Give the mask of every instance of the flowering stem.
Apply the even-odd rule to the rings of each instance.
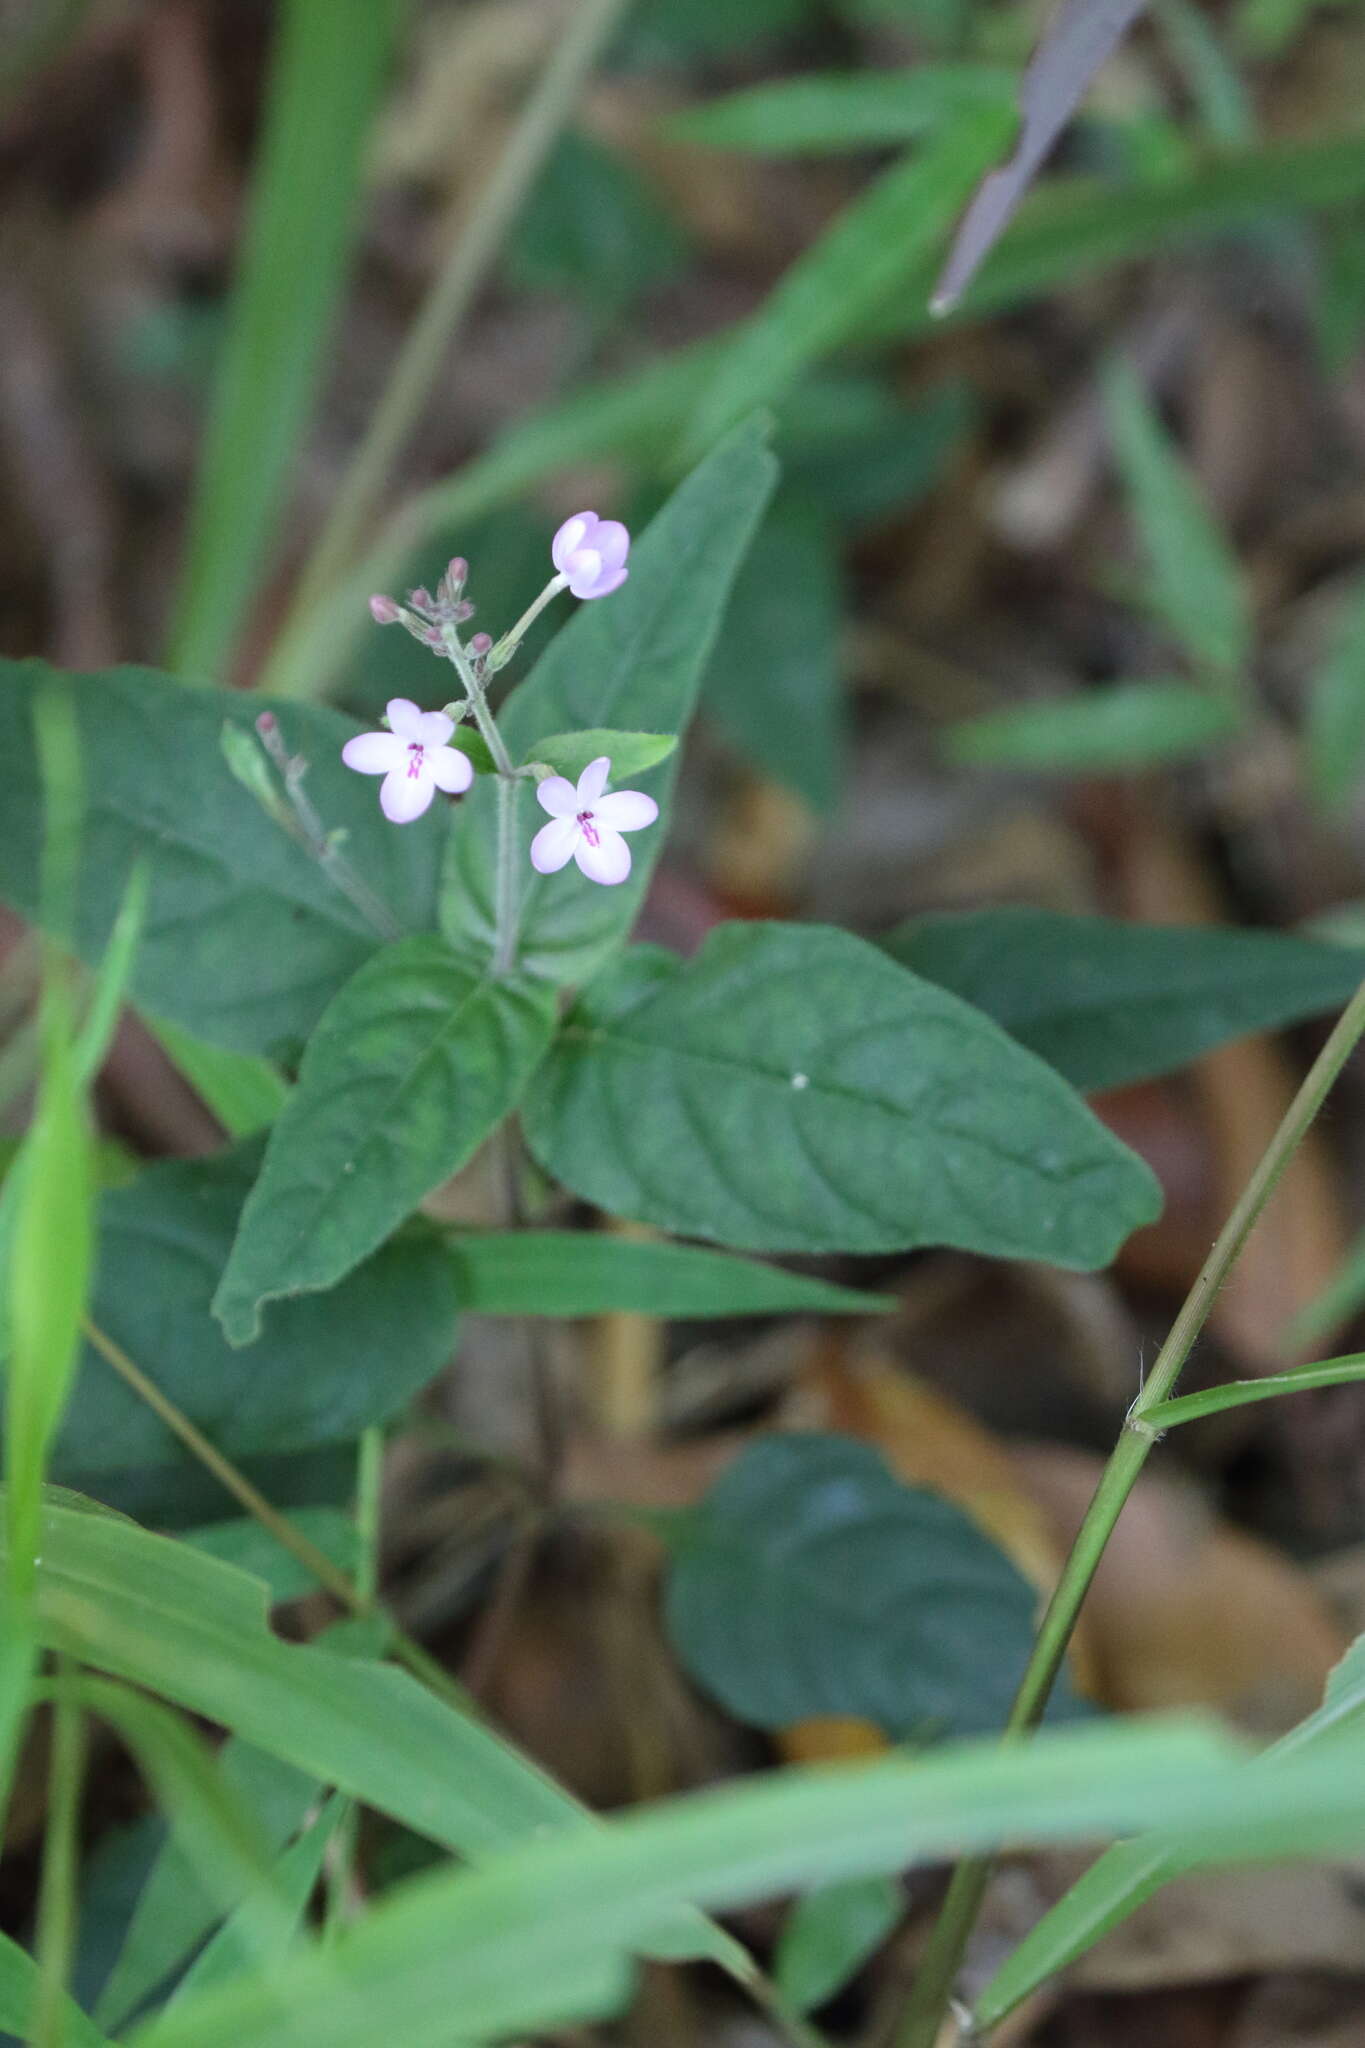
[[[489,669],[494,672],[505,666],[515,654],[524,636],[541,613],[555,597],[568,587],[569,577],[559,573],[546,586],[508,632],[497,642],[488,658]]]
[[[442,630],[445,648],[464,688],[473,717],[495,763],[498,779],[497,836],[495,883],[495,933],[493,973],[500,977],[509,974],[515,963],[520,907],[519,873],[516,822],[520,774],[512,760],[486,700],[484,673],[470,658],[460,642],[456,628],[450,624]]]
[[[280,823],[313,855],[326,875],[384,941],[393,941],[402,935],[402,929],[388,908],[350,864],[301,785],[309,765],[302,756],[290,756],[273,714],[263,714],[256,727],[261,742],[280,773],[289,809],[278,814]]]
[[[1121,1437],[1103,1473],[1044,1616],[1006,1725],[1005,1740],[1028,1734],[1041,1719],[1084,1600],[1122,1508],[1161,1431],[1148,1417],[1170,1394],[1221,1289],[1285,1169],[1365,1029],[1365,986],[1363,982],[1322,1048],[1205,1261],[1129,1414]],[[955,1870],[938,1922],[921,1962],[895,2048],[934,2048],[993,1867],[990,1857],[964,1860]]]

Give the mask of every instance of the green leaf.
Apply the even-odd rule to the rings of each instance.
[[[488,775],[497,774],[497,765],[487,743],[477,729],[472,727],[457,727],[448,744],[465,754],[473,764],[476,774]]]
[[[1147,681],[1112,685],[1098,691],[1018,706],[963,721],[948,727],[941,742],[947,759],[960,765],[1038,770],[1067,774],[1099,774],[1147,768],[1198,757],[1243,729],[1242,709],[1224,696],[1181,682]]]
[[[788,491],[818,505],[831,520],[855,526],[912,508],[934,490],[974,424],[975,408],[971,392],[963,382],[947,382],[932,389],[916,402],[908,405],[881,381],[864,375],[826,375],[805,380],[795,399],[780,411],[778,450]]]
[[[269,1127],[287,1099],[288,1087],[278,1069],[264,1058],[213,1045],[167,1020],[146,1020],[173,1062],[230,1136],[241,1140]]]
[[[1312,680],[1308,702],[1307,763],[1313,790],[1321,804],[1339,808],[1353,791],[1365,756],[1365,579],[1354,584],[1337,620],[1331,649]]]
[[[865,1718],[895,1739],[974,1735],[1002,1728],[1032,1641],[1039,1607],[1036,1591],[963,1510],[937,1493],[900,1483],[874,1448],[843,1437],[805,1433],[762,1437],[742,1453],[677,1530],[664,1607],[670,1639],[691,1678],[737,1719],[770,1730],[825,1716]],[[1074,1694],[1061,1703],[1074,1712]]]
[[[1235,1381],[1196,1393],[1164,1400],[1145,1410],[1143,1419],[1154,1429],[1163,1430],[1236,1407],[1289,1394],[1330,1386],[1355,1383],[1365,1378],[1365,1354],[1352,1354],[1327,1361],[1303,1365],[1286,1372],[1251,1381]]]
[[[307,1047],[296,1087],[272,1130],[260,1176],[245,1204],[233,1248],[212,1306],[231,1343],[249,1343],[259,1333],[264,1302],[331,1288],[381,1243],[431,1191],[457,1170],[516,1103],[551,1038],[555,1012],[551,992],[523,980],[494,980],[486,968],[459,958],[437,938],[415,937],[392,945],[363,967],[332,1003]]]
[[[1345,1005],[1365,974],[1365,953],[1270,931],[1135,924],[1020,907],[927,916],[902,925],[881,941],[896,960],[983,1011],[1083,1092],[1112,1087],[1174,1071],[1215,1047],[1250,1033],[1276,1029]]]
[[[617,731],[598,728],[537,739],[530,751],[536,761],[545,764],[557,774],[576,782],[590,762],[606,754],[611,762],[611,782],[617,787],[669,759],[678,745],[677,734]]]
[[[43,999],[43,1069],[38,1098],[20,1166],[11,1174],[5,1193],[14,1202],[2,1247],[8,1263],[6,1296],[8,1352],[4,1410],[4,1459],[14,1597],[22,1603],[27,1599],[37,1552],[41,1494],[48,1463],[75,1377],[92,1267],[94,1178],[92,1129],[73,1044],[69,996],[60,962],[50,963]]]
[[[515,760],[533,755],[544,734],[603,727],[680,735],[686,728],[735,576],[775,480],[776,466],[766,446],[767,423],[755,419],[738,428],[676,491],[634,548],[629,581],[608,600],[583,604],[499,714],[503,735]],[[528,791],[521,791],[518,821],[523,889],[519,962],[524,972],[555,982],[579,981],[592,974],[621,942],[634,922],[667,828],[667,808],[676,772],[676,757],[643,777],[642,786],[659,801],[665,814],[659,825],[632,837],[633,871],[626,884],[603,889],[571,869],[543,878],[529,868],[529,842],[545,818]],[[494,938],[495,791],[479,783],[460,804],[450,840],[451,859],[442,901],[443,926],[456,944],[492,949]]]
[[[831,810],[839,794],[847,742],[847,707],[843,696],[839,647],[842,601],[836,534],[820,504],[783,492],[768,515],[739,574],[703,688],[706,713],[763,774],[784,782],[817,811]]]
[[[34,2038],[32,2032],[38,2007],[38,1970],[33,1958],[7,1935],[0,1933],[0,2028],[25,2042]],[[61,2007],[64,2048],[113,2048],[107,2039],[72,2000],[64,1997]]]
[[[1107,373],[1105,390],[1116,456],[1149,563],[1153,603],[1192,660],[1217,675],[1237,679],[1245,669],[1252,646],[1253,623],[1242,574],[1187,467],[1153,413],[1131,369],[1118,362]]]
[[[861,1292],[698,1247],[636,1240],[606,1233],[562,1231],[461,1234],[451,1242],[461,1306],[485,1314],[575,1317],[627,1312],[682,1319],[791,1313],[824,1314],[880,1313],[895,1306],[892,1298]]]
[[[283,6],[243,248],[191,515],[188,557],[172,638],[171,666],[194,676],[222,673],[283,510],[285,490],[313,405],[340,294],[350,265],[365,148],[405,9],[399,0],[290,0]]]
[[[560,2023],[594,2010],[584,1968],[626,1949],[660,1907],[684,1898],[730,1909],[775,1893],[1000,1846],[1091,1838],[1148,1821],[1182,1818],[1206,1840],[1253,1858],[1261,1841],[1284,1838],[1296,1820],[1306,1842],[1358,1846],[1365,1788],[1328,1756],[1304,1757],[1265,1781],[1267,1809],[1247,1811],[1247,1769],[1226,1742],[1195,1726],[1119,1724],[1004,1747],[969,1745],[933,1758],[899,1756],[837,1768],[775,1772],[634,1812],[588,1835],[549,1837],[476,1872],[436,1875],[396,1888],[336,1947],[346,1966],[329,1985],[299,1963],[286,1963],[269,1986],[244,1984],[184,2006],[174,2021],[138,2036],[139,2048],[299,2048],[293,2002],[307,2000],[312,2038],[336,2048],[367,2048],[387,2035],[410,2048],[446,2048],[451,2011],[474,2030],[498,2037],[542,2030],[556,1985]]]
[[[90,780],[78,891],[77,949],[91,965],[101,961],[131,872],[149,846],[155,849],[145,932],[131,980],[131,994],[154,1014],[218,1045],[260,1054],[302,1042],[337,989],[381,942],[307,851],[270,822],[228,770],[218,740],[224,719],[248,725],[265,704],[229,691],[193,691],[154,671],[123,668],[69,678],[88,758],[100,766]],[[347,856],[403,926],[431,926],[444,821],[434,815],[397,830],[380,814],[372,784],[342,766],[339,754],[355,723],[321,707],[275,705],[288,750],[312,763],[307,788],[329,831],[345,831]],[[5,803],[0,808],[0,893],[26,917],[40,915],[41,793],[28,712],[46,670],[37,663],[0,662],[0,751],[7,768]]]
[[[666,133],[679,141],[769,156],[889,148],[935,131],[956,118],[961,109],[987,105],[1009,112],[1017,79],[1006,69],[971,63],[923,63],[909,70],[808,73],[740,91],[674,115],[666,124]]]
[[[1015,117],[1000,105],[963,106],[955,122],[911,160],[893,166],[846,208],[829,229],[791,266],[761,309],[736,332],[716,374],[708,383],[683,436],[682,460],[693,460],[740,416],[784,393],[806,367],[852,338],[938,244],[973,186],[1006,141]]]
[[[591,1833],[589,1817],[571,1796],[482,1724],[450,1707],[403,1671],[281,1641],[268,1627],[264,1586],[181,1545],[115,1517],[51,1505],[45,1510],[35,1621],[42,1644],[161,1695],[220,1724],[250,1743],[466,1857],[482,1857],[523,1837],[561,1826]],[[674,1958],[709,1956],[733,1969],[738,1951],[732,1940],[688,1914],[651,1924],[647,1945],[666,1937]]]
[[[273,1866],[272,1877],[288,1909],[267,1945],[251,1941],[245,1907],[231,1914],[197,1955],[167,2004],[170,2010],[182,1998],[191,1997],[242,1974],[267,1968],[291,1949],[304,1927],[306,1913],[322,1872],[323,1861],[349,1805],[340,1795],[332,1795],[303,1833],[282,1852]]]
[[[934,1243],[1082,1268],[1106,1264],[1127,1233],[1157,1214],[1160,1194],[1147,1169],[1097,1122],[1059,1078],[978,1014],[850,935],[829,928],[754,923],[720,927],[690,964],[634,956],[585,991],[530,1093],[524,1117],[528,1141],[542,1166],[579,1194],[612,1212],[751,1250],[883,1251]]]
[[[0,1582],[0,1835],[3,1834],[15,1767],[30,1703],[31,1686],[37,1662],[37,1647],[26,1603],[15,1600],[7,1586]]]
[[[418,1230],[385,1246],[329,1296],[280,1305],[259,1348],[245,1355],[227,1346],[207,1311],[260,1157],[259,1145],[249,1144],[211,1159],[165,1163],[146,1170],[133,1185],[102,1198],[93,1318],[226,1455],[242,1458],[352,1439],[365,1427],[398,1413],[450,1358],[458,1300],[448,1260],[435,1234]],[[94,1351],[86,1349],[76,1394],[57,1440],[56,1469],[72,1477],[123,1468],[183,1464],[186,1454],[164,1425]]]
[[[643,0],[633,13],[629,51],[639,48],[641,62],[688,56],[721,56],[736,50],[750,50],[803,27],[814,12],[816,0],[748,0],[744,9],[736,9],[730,0]]]
[[[245,1516],[186,1529],[180,1539],[211,1557],[258,1578],[268,1586],[272,1606],[295,1600],[317,1589],[318,1579],[261,1524]],[[354,1578],[359,1562],[359,1539],[354,1520],[341,1509],[320,1506],[296,1508],[290,1514],[291,1525],[347,1575]]]
[[[582,302],[597,324],[620,315],[635,299],[673,278],[685,260],[688,248],[679,224],[635,164],[589,136],[572,130],[561,137],[528,198],[507,244],[506,265],[514,286],[559,293]]]
[[[973,2017],[982,2032],[997,2023],[1037,1987],[1080,1956],[1166,1884],[1190,1871],[1237,1857],[1209,1847],[1197,1828],[1182,1828],[1177,1821],[1114,1846],[1100,1858],[1028,1934],[993,1977],[977,2003]],[[1340,1773],[1343,1758],[1334,1745],[1344,1729],[1357,1746],[1365,1719],[1365,1637],[1359,1638],[1330,1675],[1322,1707],[1252,1762],[1244,1795],[1250,1815],[1262,1815],[1266,1855],[1313,1854],[1315,1837],[1307,1825],[1297,1832],[1284,1807],[1282,1776],[1305,1753]],[[1359,1782],[1353,1758],[1351,1771],[1341,1773],[1342,1786]]]
[[[777,1989],[794,2010],[809,2013],[835,1995],[880,1946],[901,1915],[905,1905],[899,1885],[885,1876],[854,1879],[809,1893],[794,1906],[782,1929],[773,1966]]]

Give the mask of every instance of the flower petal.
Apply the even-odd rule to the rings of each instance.
[[[542,874],[551,874],[562,868],[574,853],[582,832],[574,817],[555,817],[537,833],[531,843],[530,854],[533,867]]]
[[[390,771],[380,789],[380,804],[385,815],[391,822],[400,823],[410,822],[423,814],[432,802],[436,785],[431,775],[424,770],[414,777],[404,768]]]
[[[474,770],[470,758],[458,749],[446,746],[436,746],[425,751],[425,769],[431,776],[437,788],[448,794],[460,794],[469,788],[474,778]]]
[[[594,818],[598,825],[619,832],[639,830],[654,823],[659,814],[658,803],[644,792],[626,790],[611,793],[599,798],[594,805]]]
[[[604,570],[614,572],[624,567],[631,546],[629,531],[622,522],[614,520],[601,520],[592,537],[594,547],[601,559]]]
[[[454,729],[454,722],[443,710],[419,714],[417,738],[424,747],[431,749],[443,747],[448,741]]]
[[[407,743],[394,733],[376,731],[355,736],[342,748],[342,759],[345,765],[358,772],[366,774],[384,774],[406,763]]]
[[[571,517],[562,524],[553,538],[551,550],[553,564],[560,573],[567,573],[567,562],[580,546],[588,533],[598,522],[595,512],[587,511]]]
[[[575,809],[591,808],[595,806],[609,779],[611,766],[610,757],[600,756],[588,763],[578,780]]]
[[[603,573],[601,558],[594,549],[584,546],[574,551],[567,561],[565,570],[570,590],[575,597],[582,599],[590,599],[598,594],[598,585]]]
[[[553,817],[573,817],[581,806],[574,785],[562,776],[551,776],[539,781],[535,795],[543,809]]]
[[[590,592],[585,594],[593,598],[599,598],[612,593],[628,579],[629,571],[623,567],[612,571],[604,571]]]
[[[408,741],[422,742],[421,723],[423,715],[418,706],[410,700],[400,697],[389,701],[385,707],[390,727],[393,733]]]
[[[581,871],[593,881],[606,885],[614,885],[625,881],[631,870],[631,854],[627,842],[615,830],[599,830],[597,846],[592,845],[584,833],[574,849],[574,857]]]

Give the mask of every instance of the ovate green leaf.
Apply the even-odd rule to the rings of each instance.
[[[439,1184],[458,1169],[515,1104],[549,1041],[554,1021],[553,998],[545,988],[520,979],[495,980],[485,966],[460,958],[435,937],[403,940],[368,962],[334,1000],[309,1044],[296,1087],[273,1127],[259,1180],[249,1195],[213,1308],[232,1343],[247,1343],[259,1332],[261,1306],[268,1300],[327,1289],[351,1271]]]
[[[821,927],[750,924],[721,927],[688,965],[636,955],[585,991],[527,1099],[525,1130],[540,1164],[576,1192],[610,1211],[749,1249],[878,1251],[939,1244],[1078,1267],[1102,1266],[1129,1232],[1157,1214],[1160,1194],[1146,1167],[1104,1130],[1059,1078],[980,1015],[846,933]]]
[[[864,1293],[700,1247],[638,1240],[607,1233],[563,1230],[460,1234],[451,1244],[461,1305],[473,1312],[509,1315],[592,1316],[621,1311],[683,1319],[754,1314],[804,1313],[817,1314],[877,1313],[895,1305],[888,1297]]]
[[[784,1925],[775,1957],[774,1976],[778,1989],[795,2011],[808,2012],[822,2004],[842,1988],[889,1934],[904,1908],[901,1887],[891,1878],[874,1876],[845,1882],[810,1892],[796,1904]]]

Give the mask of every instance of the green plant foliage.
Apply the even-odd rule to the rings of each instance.
[[[605,754],[612,762],[612,783],[618,786],[667,760],[678,746],[677,734],[626,732],[596,728],[578,732],[561,734],[537,740],[532,751],[536,760],[550,767],[556,773],[576,782],[590,762]]]
[[[1002,1727],[1033,1639],[1038,1593],[964,1511],[937,1493],[899,1482],[875,1449],[845,1437],[804,1433],[763,1437],[742,1453],[674,1532],[665,1610],[670,1638],[691,1678],[739,1720],[774,1730],[824,1716],[865,1718],[896,1740],[983,1734]],[[1063,1689],[1062,1708],[1075,1711],[1075,1698]]]
[[[1313,678],[1308,702],[1307,765],[1314,793],[1325,806],[1341,807],[1355,788],[1365,757],[1365,581],[1355,585],[1343,606],[1330,651]]]
[[[962,108],[985,104],[1009,110],[1016,81],[1012,73],[998,67],[969,63],[925,63],[905,71],[871,70],[846,73],[808,73],[751,88],[687,110],[668,121],[668,132],[678,139],[719,148],[773,156],[887,148],[906,143],[955,119]]]
[[[863,375],[825,375],[809,378],[779,414],[778,450],[788,490],[810,502],[813,498],[833,521],[855,526],[909,510],[939,484],[975,420],[975,407],[967,386],[953,382],[939,384],[914,403],[906,404],[879,379]]]
[[[249,1343],[257,1336],[264,1302],[330,1288],[379,1245],[430,1192],[468,1160],[478,1145],[514,1107],[550,1039],[555,1014],[550,992],[523,979],[494,980],[485,964],[458,957],[439,938],[414,937],[389,947],[359,970],[330,1006],[306,1050],[297,1086],[272,1129],[259,1179],[248,1198],[212,1309],[233,1344]]]
[[[527,1139],[543,1168],[610,1212],[752,1250],[877,1251],[941,1244],[1077,1267],[1104,1265],[1126,1235],[1158,1212],[1160,1195],[1147,1169],[1094,1120],[1065,1085],[982,1016],[852,936],[829,928],[758,924],[722,926],[691,964],[637,955],[585,991],[527,1099]]]
[[[506,250],[509,280],[519,287],[558,293],[582,302],[597,325],[618,317],[631,303],[676,275],[687,255],[686,240],[676,220],[635,165],[586,134],[571,131],[562,136],[526,204]]]
[[[601,2011],[609,1990],[604,1966],[593,1982],[588,1965],[620,1955],[664,1906],[694,1897],[725,1909],[777,1893],[998,1845],[1085,1839],[1153,1821],[1181,1820],[1190,1832],[1254,1859],[1258,1842],[1284,1838],[1293,1816],[1307,1842],[1357,1843],[1365,1795],[1328,1755],[1302,1758],[1270,1778],[1263,1811],[1247,1811],[1245,1764],[1225,1740],[1196,1725],[1129,1723],[994,1749],[969,1744],[936,1758],[898,1756],[823,1770],[786,1770],[628,1815],[579,1839],[550,1837],[472,1873],[427,1877],[395,1889],[345,1940],[345,1969],[330,1986],[301,1964],[285,1964],[272,1984],[235,1986],[183,2008],[174,2021],[137,2036],[137,2048],[298,2048],[293,2001],[307,1998],[311,2037],[334,2048],[367,2048],[387,2030],[407,2048],[448,2048],[451,2011],[484,2035],[512,2036],[545,2026],[546,1984],[561,1982],[560,2022]]]
[[[294,1947],[305,1928],[305,1916],[322,1873],[322,1865],[349,1806],[339,1795],[332,1795],[300,1836],[283,1851],[272,1866],[271,1879],[285,1902],[286,1912],[268,1943],[254,1942],[245,1923],[246,1909],[240,1907],[228,1917],[196,1956],[168,2003],[168,2010],[181,2000],[253,1970],[267,1970]]]
[[[797,1903],[784,1924],[773,1967],[777,1988],[794,2010],[807,2013],[829,2000],[873,1954],[894,1927],[903,1909],[902,1889],[890,1878],[874,1877],[851,1880],[808,1893]]]
[[[191,522],[188,561],[172,640],[171,667],[195,677],[220,677],[283,508],[286,479],[312,408],[329,334],[350,261],[364,150],[404,9],[402,0],[287,0],[282,10],[264,135],[254,180],[249,224],[214,396]]]
[[[263,1581],[268,1586],[272,1606],[289,1602],[317,1589],[318,1581],[311,1571],[290,1552],[261,1523],[242,1517],[197,1526],[182,1532],[181,1539],[207,1555]],[[322,1506],[293,1509],[290,1524],[348,1576],[354,1578],[359,1560],[359,1540],[354,1520],[341,1509]]]
[[[1250,1033],[1277,1029],[1346,1004],[1365,974],[1365,952],[1266,931],[1145,925],[1018,907],[927,916],[900,926],[882,942],[898,961],[992,1016],[1003,1028],[1084,1092],[1116,1086],[1177,1070],[1216,1046]]]
[[[1365,1378],[1365,1354],[1358,1353],[1327,1361],[1308,1364],[1261,1379],[1231,1382],[1203,1391],[1162,1401],[1149,1408],[1144,1418],[1154,1429],[1163,1430],[1233,1408],[1298,1392],[1358,1382]]]
[[[1237,679],[1244,673],[1251,649],[1253,624],[1241,572],[1186,466],[1155,417],[1130,368],[1115,363],[1106,379],[1106,395],[1117,460],[1150,567],[1152,604],[1195,664],[1222,678]]]
[[[1008,138],[1014,116],[999,104],[962,107],[956,120],[912,159],[891,168],[847,207],[825,234],[795,261],[759,312],[733,335],[717,373],[708,381],[683,436],[683,459],[693,460],[749,409],[783,395],[804,369],[853,337],[938,244],[973,186]]]
[[[249,1456],[352,1440],[363,1427],[391,1417],[447,1363],[453,1343],[457,1302],[448,1262],[435,1235],[415,1230],[379,1250],[332,1294],[280,1305],[258,1350],[245,1355],[226,1345],[208,1311],[261,1155],[256,1143],[205,1160],[167,1163],[146,1170],[132,1186],[105,1194],[99,1206],[99,1249],[92,1313],[95,1321],[226,1454]],[[160,1420],[124,1385],[104,1359],[87,1348],[76,1393],[56,1443],[56,1470],[74,1476],[142,1466],[183,1465],[185,1454]]]
[[[28,1953],[8,1936],[0,1932],[0,2028],[20,2040],[30,2040],[37,2007],[38,1974],[36,1965]],[[113,2048],[111,2044],[72,2000],[65,1997],[60,2007],[64,2048]]]
[[[302,1042],[335,992],[381,942],[312,856],[270,821],[231,774],[221,754],[220,735],[224,720],[246,725],[267,705],[229,691],[191,691],[156,671],[124,668],[70,678],[87,756],[100,764],[90,781],[78,887],[77,949],[89,963],[100,962],[135,861],[154,848],[147,918],[130,990],[153,1014],[216,1044],[259,1055]],[[379,812],[372,786],[340,764],[340,751],[355,725],[327,709],[287,704],[275,707],[287,747],[311,761],[308,789],[329,830],[345,831],[347,853],[401,924],[419,929],[433,924],[444,816],[434,814],[396,831]],[[30,703],[47,670],[39,663],[0,663],[0,746],[9,776],[0,818],[0,892],[24,916],[40,915],[41,792],[30,728]],[[193,933],[195,972],[186,973],[186,933]]]
[[[737,580],[703,688],[706,713],[761,773],[781,780],[817,811],[830,811],[838,797],[847,744],[847,708],[842,694],[839,652],[842,594],[835,528],[822,503],[783,492],[761,527]]]
[[[892,1298],[857,1291],[699,1247],[636,1240],[606,1233],[559,1230],[461,1234],[451,1242],[461,1306],[473,1313],[575,1317],[631,1312],[681,1319],[793,1313],[824,1314],[878,1313],[894,1307]]]
[[[163,1019],[150,1025],[167,1053],[232,1139],[243,1139],[270,1126],[289,1093],[280,1071],[264,1058],[214,1045]]]
[[[676,491],[632,551],[630,580],[608,602],[585,603],[506,703],[498,721],[515,760],[533,756],[542,737],[590,725],[680,735],[687,726],[739,565],[775,482],[776,466],[766,446],[767,423],[756,419],[736,429]],[[525,850],[544,816],[527,791],[521,794],[519,819],[524,881],[518,962],[525,972],[555,982],[584,980],[618,947],[635,919],[666,829],[667,804],[676,771],[676,759],[642,777],[642,785],[663,807],[666,822],[632,840],[633,870],[628,882],[606,890],[571,869],[545,878],[530,872]],[[454,943],[492,949],[494,934],[494,790],[480,782],[461,803],[450,842],[451,855],[442,902],[442,924]]]
[[[1023,705],[981,715],[948,727],[942,745],[947,759],[964,766],[1024,769],[1066,774],[1102,774],[1153,767],[1201,756],[1243,729],[1242,707],[1224,696],[1178,681],[1145,681],[1112,685],[1096,692]]]
[[[996,2024],[1030,1992],[1082,1954],[1169,1881],[1224,1859],[1201,1841],[1198,1831],[1181,1829],[1178,1817],[1166,1830],[1141,1834],[1108,1850],[1026,1936],[989,1983],[976,2006],[974,2018],[981,2030]],[[1316,1841],[1310,1824],[1296,1831],[1277,1797],[1276,1776],[1303,1753],[1320,1756],[1329,1768],[1340,1768],[1344,1757],[1338,1741],[1345,1732],[1358,1742],[1365,1713],[1365,1639],[1359,1638],[1330,1676],[1322,1707],[1252,1763],[1245,1795],[1249,1814],[1260,1817],[1268,1856],[1313,1855]]]
[[[734,50],[748,50],[804,26],[815,11],[817,0],[751,0],[740,10],[729,0],[643,0],[634,11],[627,50],[639,58],[723,55]]]

